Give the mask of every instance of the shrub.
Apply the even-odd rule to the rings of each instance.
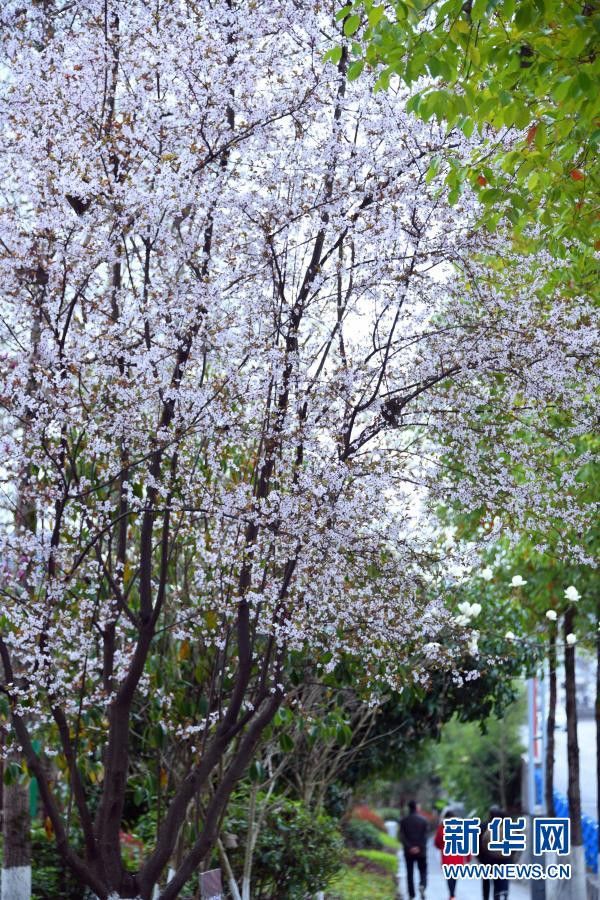
[[[381,831],[385,831],[385,827],[383,819],[369,807],[366,805],[357,805],[352,810],[350,814],[352,818],[353,818],[369,822]]]
[[[391,853],[395,853],[400,850],[402,846],[401,842],[397,839],[385,833],[379,833],[380,839],[382,841],[384,849]]]
[[[390,807],[384,807],[376,810],[376,812],[384,822],[387,821],[394,821],[399,823],[403,817],[402,813],[398,808]]]
[[[357,849],[382,849],[383,845],[382,836],[378,829],[370,822],[355,818],[351,818],[342,823],[342,831],[346,844],[351,847]]]
[[[58,853],[53,835],[47,834],[43,826],[36,820],[32,822],[31,835],[32,867],[32,900],[55,900],[59,898],[63,900],[82,900],[83,890],[69,870],[68,871]]]
[[[267,810],[255,847],[252,871],[252,900],[304,900],[305,896],[323,889],[343,866],[344,844],[335,821],[327,815],[313,813],[300,802],[274,795],[267,800],[259,793],[258,806],[267,802]],[[236,834],[239,842],[237,849],[230,851],[229,855],[233,870],[239,880],[242,871],[247,831],[247,798],[238,796],[230,808],[223,830]]]
[[[332,782],[327,787],[324,802],[324,811],[329,815],[335,819],[340,819],[344,815],[348,808],[352,794],[351,788],[339,782]]]

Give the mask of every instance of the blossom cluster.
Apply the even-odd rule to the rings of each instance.
[[[125,2],[109,17],[101,0],[82,0],[48,16],[44,4],[5,3],[0,117],[4,123],[0,175],[5,187],[0,208],[2,448],[5,507],[0,533],[4,641],[32,679],[21,688],[28,703],[61,700],[68,712],[106,701],[133,665],[143,625],[153,617],[176,638],[228,653],[241,606],[248,610],[254,644],[289,651],[309,649],[314,656],[355,654],[391,681],[406,662],[420,659],[415,678],[437,663],[452,618],[424,578],[432,558],[424,496],[444,493],[442,433],[463,444],[463,464],[471,477],[457,488],[458,499],[491,505],[510,492],[517,519],[539,492],[540,474],[526,464],[518,482],[500,451],[490,467],[479,458],[480,442],[518,442],[523,416],[558,401],[572,412],[570,435],[586,430],[588,407],[577,386],[588,372],[593,338],[585,309],[544,303],[530,287],[518,293],[468,283],[489,243],[474,232],[476,208],[450,208],[425,179],[432,160],[458,139],[441,128],[411,121],[395,94],[373,93],[369,78],[347,82],[344,55],[336,67],[322,58],[339,25],[323,4],[273,0],[238,7],[224,0],[194,4]],[[466,623],[481,612],[476,603],[460,613]],[[495,412],[499,380],[504,384],[500,412]]]

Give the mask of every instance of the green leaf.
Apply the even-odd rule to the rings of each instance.
[[[383,6],[379,5],[370,8],[368,12],[368,18],[369,26],[374,27],[380,22],[383,16],[385,11]]]
[[[463,119],[460,127],[464,135],[468,138],[471,136],[474,130],[474,122],[471,118],[467,118]]]
[[[350,15],[344,22],[344,34],[349,37],[356,33],[360,27],[361,20],[359,15]]]
[[[471,17],[473,21],[478,21],[483,18],[487,10],[489,0],[475,0],[472,7],[471,12]]]
[[[413,112],[417,113],[423,96],[422,94],[417,92],[411,96],[407,102],[406,107],[407,112]]]
[[[337,727],[336,732],[336,741],[340,744],[347,746],[351,744],[353,735],[351,729],[346,723]]]
[[[534,12],[531,3],[526,1],[520,3],[515,18],[515,23],[520,30],[525,30],[532,20]]]
[[[263,765],[257,760],[253,760],[249,768],[248,772],[250,780],[254,783],[258,783],[262,782],[265,778],[265,770]]]
[[[335,15],[335,20],[340,21],[346,17],[352,10],[352,4],[348,4],[338,11]]]
[[[294,742],[289,734],[285,732],[279,735],[279,743],[281,750],[285,753],[290,753],[294,748]]]
[[[435,177],[439,173],[440,165],[441,161],[439,156],[435,156],[432,160],[426,174],[425,179],[426,183],[430,183]]]
[[[559,102],[564,100],[569,92],[571,87],[572,79],[568,77],[562,78],[552,92],[552,96],[555,100]]]
[[[364,60],[356,60],[349,65],[347,72],[347,76],[349,81],[353,81],[357,79],[361,74],[365,65]]]
[[[325,53],[323,57],[324,61],[329,61],[336,65],[341,61],[343,51],[341,46],[337,46],[332,48]]]

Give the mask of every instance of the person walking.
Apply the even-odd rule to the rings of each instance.
[[[442,866],[451,865],[461,865],[469,862],[470,856],[454,854],[447,854],[444,849],[445,845],[444,836],[444,824],[446,820],[458,818],[452,811],[448,810],[444,816],[444,822],[440,823],[436,832],[434,840],[435,847],[440,850]],[[449,895],[449,900],[455,900],[456,893],[457,879],[452,877],[446,879]]]
[[[427,882],[427,841],[428,823],[425,818],[417,813],[416,801],[412,800],[408,804],[408,814],[400,821],[400,838],[403,846],[406,865],[409,898],[415,898],[414,873],[415,863],[419,871],[419,889],[420,897],[424,899]]]
[[[495,818],[505,818],[505,814],[501,808],[497,806],[490,807],[488,821],[482,824],[480,837],[478,858],[481,863],[489,865],[500,864],[505,864],[511,860],[499,852],[489,849],[490,834],[489,823]],[[491,892],[494,900],[507,900],[509,887],[508,879],[490,879],[482,880],[483,900],[490,900]]]

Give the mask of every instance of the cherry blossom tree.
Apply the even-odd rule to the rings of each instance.
[[[435,551],[421,498],[437,474],[434,435],[443,425],[475,434],[468,462],[476,469],[477,424],[499,378],[542,408],[557,391],[568,406],[576,373],[587,365],[586,319],[529,292],[504,298],[484,284],[469,294],[453,276],[455,269],[473,272],[482,241],[471,233],[473,210],[447,206],[425,181],[433,156],[464,139],[410,119],[389,94],[373,94],[367,81],[347,83],[345,50],[333,66],[323,53],[340,36],[333,3],[160,0],[50,0],[28,4],[8,0],[0,15],[3,56],[0,233],[3,499],[0,656],[13,736],[37,782],[62,856],[80,880],[100,898],[150,898],[166,870],[192,803],[199,804],[199,822],[160,898],[174,898],[213,849],[227,801],[286,695],[289,656],[308,653],[319,668],[333,667],[343,653],[396,688],[407,678],[426,684],[430,673],[453,658],[463,634],[423,578]],[[200,657],[190,699],[205,698],[177,727],[177,737],[192,749],[194,765],[168,792],[156,842],[136,874],[124,868],[119,839],[131,762],[133,710],[154,692],[168,714],[176,685],[149,679],[154,651],[166,631]],[[36,728],[54,736],[45,746],[69,775],[67,796],[54,785],[31,739]],[[36,531],[13,527],[16,503],[35,511]],[[83,834],[83,851],[76,851],[69,826],[76,815]]]

